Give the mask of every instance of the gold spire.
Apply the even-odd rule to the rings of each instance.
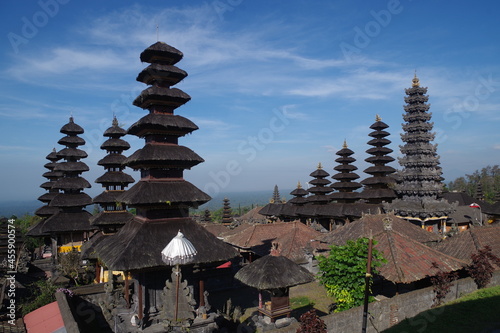
[[[320,161],[317,167],[317,169],[322,169],[322,165]]]
[[[300,181],[298,181],[297,188],[298,189],[302,188]]]
[[[348,148],[348,146],[346,142],[346,139],[344,139],[343,147],[344,149]]]
[[[416,69],[415,71],[414,78],[412,80],[412,87],[419,87],[420,84],[419,79],[416,74]]]
[[[378,122],[382,120],[382,119],[377,113],[376,116],[375,121]]]

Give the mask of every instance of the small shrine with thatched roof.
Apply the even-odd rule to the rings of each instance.
[[[279,244],[275,242],[270,254],[256,260],[248,265],[243,267],[236,273],[235,278],[247,285],[255,288],[259,290],[259,301],[258,310],[260,314],[269,317],[273,321],[277,318],[283,316],[290,316],[291,310],[289,296],[289,287],[311,282],[314,278],[312,274],[289,259],[281,255],[278,248]]]

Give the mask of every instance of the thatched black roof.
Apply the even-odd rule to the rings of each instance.
[[[55,233],[68,232],[85,231],[89,231],[95,229],[95,227],[91,226],[89,220],[92,215],[88,212],[83,210],[79,212],[65,212],[61,211],[54,215],[48,218],[44,223],[41,231],[44,233]]]
[[[122,150],[127,150],[130,148],[130,144],[126,141],[121,139],[115,138],[110,138],[103,143],[100,148],[102,149],[109,150],[119,150],[124,151]]]
[[[59,171],[47,171],[49,172],[45,172],[42,176],[49,179],[55,179],[59,178],[63,176],[63,173]]]
[[[131,155],[125,160],[124,164],[135,169],[147,167],[157,167],[160,161],[162,168],[190,168],[204,161],[200,156],[190,149],[184,146],[157,144],[146,144],[143,148],[139,149]]]
[[[45,205],[39,208],[35,211],[35,215],[42,217],[47,217],[53,215],[59,211],[59,208],[55,207],[52,207],[48,205]]]
[[[146,133],[151,134],[169,134],[183,136],[196,130],[199,128],[192,121],[184,117],[177,115],[163,114],[149,113],[131,126],[128,130],[128,134],[142,136]]]
[[[150,63],[154,62],[169,65],[173,65],[182,59],[183,53],[177,49],[163,42],[158,41],[150,46],[141,53],[140,58],[141,61]]]
[[[71,135],[83,134],[84,132],[83,128],[76,124],[74,121],[73,117],[70,117],[69,121],[70,122],[66,124],[61,128],[60,132],[64,134]]]
[[[53,189],[72,190],[76,190],[80,189],[89,188],[91,187],[90,183],[85,179],[81,177],[77,177],[73,178],[65,177],[66,178],[61,178],[56,181],[52,187]]]
[[[120,127],[118,123],[118,121],[116,117],[113,118],[112,126],[105,130],[103,136],[108,137],[120,137],[126,135],[126,130]]]
[[[60,159],[59,158],[58,156],[57,158],[56,150],[57,149],[53,148],[52,152],[47,155],[46,158],[47,159],[54,162]]]
[[[111,235],[106,235],[101,232],[98,232],[91,236],[89,240],[83,243],[80,250],[80,257],[83,259],[98,259],[97,254],[95,250],[96,245],[103,241],[105,239]]]
[[[87,171],[89,171],[89,168],[86,163],[79,161],[75,162],[64,162],[56,163],[58,164],[54,167],[54,171],[69,172],[74,172],[81,173]]]
[[[39,198],[38,196],[38,200],[42,202],[49,202],[54,199],[54,197],[58,195],[60,193],[56,192],[49,192],[42,194]]]
[[[99,160],[97,164],[101,166],[109,166],[120,165],[125,161],[127,157],[125,155],[119,154],[107,154],[107,155],[100,160]]]
[[[85,158],[88,156],[86,152],[80,149],[76,148],[64,148],[57,152],[57,156],[60,158],[68,159],[69,158],[73,158],[78,159]]]
[[[134,182],[134,179],[129,175],[122,172],[116,171],[109,171],[102,175],[101,177],[97,178],[95,182],[98,183],[107,184],[105,183],[114,184],[123,184],[127,185]]]
[[[60,193],[55,197],[54,197],[50,203],[50,206],[57,207],[81,207],[86,206],[92,204],[92,199],[88,194],[84,193]]]
[[[93,203],[99,203],[97,204],[104,203],[112,203],[119,202],[118,197],[122,195],[125,191],[105,191],[93,198]]]
[[[85,145],[85,141],[84,139],[77,136],[67,136],[62,138],[57,142],[60,144],[66,146],[76,146]]]
[[[95,226],[118,225],[123,225],[135,217],[135,216],[127,211],[111,211],[107,212],[101,212],[96,215],[91,217],[90,220],[91,225]]]
[[[190,206],[197,206],[206,203],[212,198],[189,182],[183,180],[181,181],[140,181],[119,197],[120,202],[134,206],[134,205],[175,204],[187,204]]]
[[[262,290],[275,289],[289,287],[310,282],[314,279],[313,275],[304,268],[298,265],[289,259],[283,256],[278,256],[268,255],[254,261],[248,265],[243,267],[236,273],[235,278],[247,285]]]
[[[229,245],[218,239],[203,227],[189,218],[177,218],[154,221],[144,221],[137,217],[124,226],[114,235],[97,245],[96,250],[99,256],[106,266],[114,270],[136,270],[140,269],[167,266],[162,260],[161,252],[170,241],[180,230],[198,251],[191,264],[209,263],[226,261],[238,256],[237,252]]]
[[[166,106],[170,107],[174,109],[188,102],[191,98],[188,94],[177,88],[171,88],[169,89],[161,87],[154,86],[150,86],[141,92],[141,94],[133,101],[133,105],[146,109],[150,108],[152,106]]]
[[[27,231],[26,236],[33,237],[40,237],[49,235],[49,233],[43,232],[43,225],[45,224],[46,220],[47,219],[42,219],[33,226]],[[42,216],[37,213],[35,215]],[[60,211],[56,208],[57,210],[56,212]]]
[[[152,86],[156,82],[160,82],[168,86],[172,86],[178,83],[184,79],[188,74],[183,70],[175,66],[156,64],[151,64],[146,68],[137,76],[136,80]]]

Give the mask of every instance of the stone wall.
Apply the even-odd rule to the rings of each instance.
[[[369,319],[367,327],[367,333],[373,333],[381,332],[406,318],[413,317],[419,313],[432,308],[434,294],[432,287],[428,287],[396,296],[389,299],[385,299],[381,301],[370,303],[369,308]],[[325,322],[327,326],[328,332],[342,333],[361,332],[362,328],[363,306],[350,309],[350,310],[321,317]],[[478,289],[472,278],[465,278],[455,281],[450,293],[446,297],[445,301],[446,303]],[[428,322],[433,322],[445,309],[442,307],[433,309],[425,319],[414,321],[415,331],[424,332]],[[295,332],[299,326],[299,322],[295,324],[278,330],[268,331],[281,333],[288,332]],[[496,271],[493,276],[489,286],[493,286],[500,285],[500,271]]]

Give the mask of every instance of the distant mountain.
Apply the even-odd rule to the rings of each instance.
[[[36,210],[44,204],[36,200],[31,200],[29,201],[6,201],[0,202],[0,216],[9,218],[13,215],[20,217],[25,214],[29,214],[33,215]]]

